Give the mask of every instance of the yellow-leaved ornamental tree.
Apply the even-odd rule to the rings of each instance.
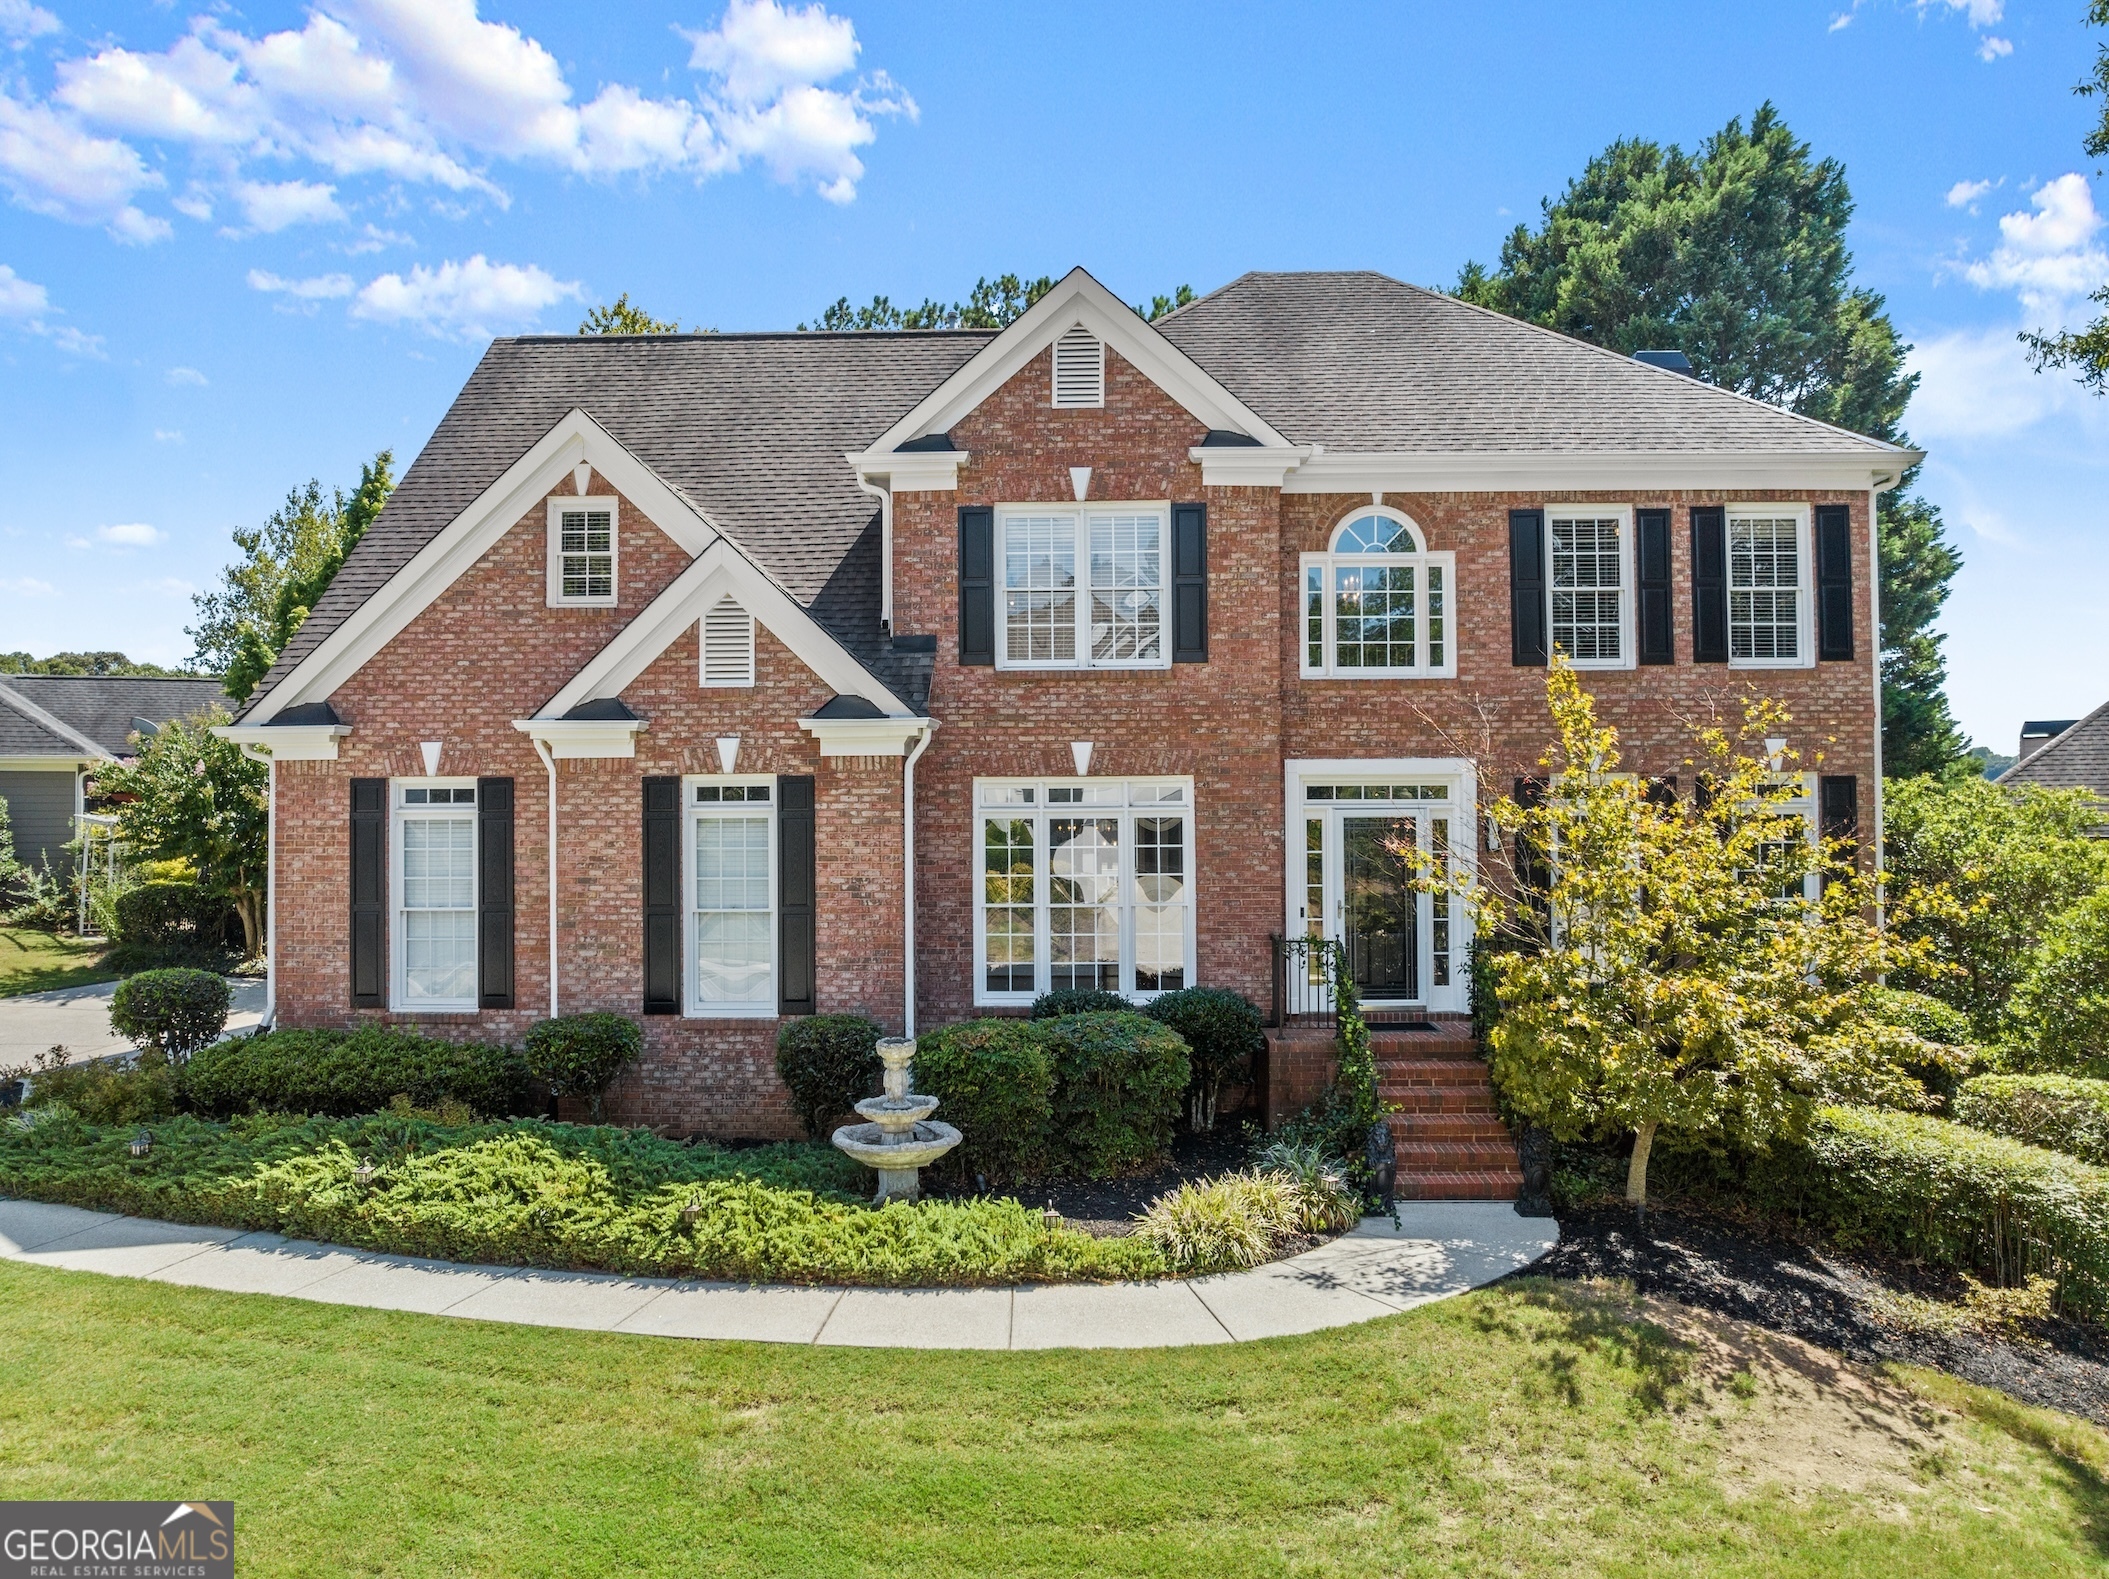
[[[1488,1037],[1491,1073],[1514,1110],[1564,1140],[1629,1132],[1634,1138],[1626,1198],[1644,1208],[1651,1146],[1660,1133],[1761,1147],[1798,1136],[1820,1103],[1843,1100],[1923,1109],[1931,1099],[1911,1069],[1951,1063],[1957,1054],[1876,1019],[1872,999],[1882,974],[1919,961],[1920,948],[1877,925],[1875,880],[1848,844],[1818,837],[1795,755],[1766,746],[1784,735],[1788,716],[1772,701],[1751,700],[1737,729],[1700,728],[1684,793],[1621,772],[1617,731],[1598,722],[1592,700],[1563,661],[1555,660],[1546,685],[1555,734],[1542,795],[1496,798],[1490,812],[1516,851],[1508,888],[1489,882],[1472,891],[1499,1016]]]

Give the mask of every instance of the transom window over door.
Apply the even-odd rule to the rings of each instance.
[[[473,1010],[477,1007],[476,792],[473,781],[394,785],[396,938],[395,1003],[400,1010]]]
[[[1191,784],[1186,781],[976,781],[977,1003],[1027,1003],[1040,992],[1063,988],[1094,989],[1146,996],[1192,984],[1193,941]]]
[[[1552,645],[1578,666],[1623,666],[1630,661],[1628,580],[1630,555],[1625,511],[1557,506],[1548,508],[1550,631]]]
[[[548,604],[553,605],[613,605],[617,600],[617,501],[612,498],[567,498],[559,496],[549,500]]]
[[[1359,511],[1335,530],[1328,553],[1302,555],[1302,673],[1308,677],[1372,678],[1449,676],[1456,672],[1451,615],[1454,604],[1454,554],[1428,552],[1418,528],[1400,513],[1373,506]]]
[[[1804,522],[1802,512],[1784,507],[1730,509],[1727,520],[1729,661],[1760,666],[1793,666],[1804,662],[1808,644],[1803,629],[1808,605],[1803,583],[1807,558],[1802,549]]]
[[[999,509],[997,554],[1002,567],[1004,630],[999,659],[1003,667],[1162,667],[1170,661],[1163,630],[1164,546],[1168,506],[1161,504],[1068,507],[1024,506]]]

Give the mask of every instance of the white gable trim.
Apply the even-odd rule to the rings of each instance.
[[[911,711],[730,540],[722,538],[705,551],[535,714],[537,719],[552,720],[589,701],[615,698],[675,641],[699,625],[706,612],[728,594],[838,694],[862,697],[891,717],[912,717]]]
[[[1208,429],[1240,432],[1271,448],[1288,445],[1284,437],[1079,266],[851,462],[864,474],[878,476],[913,467],[920,473],[934,473],[944,452],[894,453],[900,444],[929,434],[946,432],[1052,345],[1063,332],[1080,322],[1139,370]],[[897,479],[895,488],[911,486]]]
[[[574,467],[588,462],[649,520],[693,556],[702,553],[723,537],[718,528],[582,410],[574,408],[260,699],[243,722],[262,725],[288,707],[327,699],[560,485],[569,487]]]

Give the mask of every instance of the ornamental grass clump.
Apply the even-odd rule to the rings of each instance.
[[[1188,1182],[1158,1198],[1137,1218],[1136,1236],[1156,1246],[1172,1271],[1199,1274],[1248,1268],[1272,1259],[1281,1240],[1303,1232],[1304,1194],[1296,1181],[1284,1173],[1256,1169]]]
[[[1261,1149],[1254,1160],[1259,1170],[1286,1176],[1296,1184],[1299,1194],[1299,1220],[1302,1233],[1317,1235],[1347,1229],[1362,1217],[1363,1198],[1350,1182],[1344,1167],[1320,1142],[1279,1139]]]
[[[2035,1146],[2060,1152],[2099,1167],[2109,1167],[2109,1081],[2058,1075],[1986,1075],[1964,1082],[1954,1101],[1954,1116],[1962,1123]]]

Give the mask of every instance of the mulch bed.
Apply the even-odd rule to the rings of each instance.
[[[1014,1197],[1029,1206],[1051,1206],[1065,1219],[1065,1225],[1105,1238],[1133,1232],[1133,1218],[1161,1195],[1188,1181],[1250,1167],[1252,1143],[1237,1118],[1225,1117],[1209,1135],[1176,1134],[1168,1164],[1148,1172],[1102,1181],[1062,1179],[1018,1182],[997,1192]],[[959,1194],[981,1193],[970,1189]]]
[[[1896,1361],[1938,1369],[2033,1405],[2054,1408],[2109,1426],[2109,1335],[2075,1322],[2053,1318],[2000,1336],[1980,1329],[1911,1331],[1883,1313],[1899,1294],[1953,1304],[1966,1287],[1951,1273],[1799,1240],[1761,1223],[1728,1220],[1683,1208],[1650,1208],[1643,1229],[1628,1206],[1604,1204],[1560,1215],[1561,1243],[1522,1276],[1629,1279],[1639,1293],[1664,1297],[1816,1343],[1860,1362]]]

